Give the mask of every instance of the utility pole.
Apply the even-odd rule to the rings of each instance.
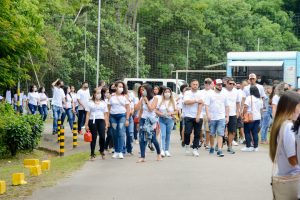
[[[137,50],[136,57],[137,55],[136,60],[136,78],[139,78],[139,23],[137,23],[137,32],[136,47],[136,52]]]
[[[187,47],[186,50],[186,69],[187,71],[189,67],[189,42],[190,32],[188,29]],[[187,73],[188,73],[186,70],[186,81],[187,83]]]
[[[98,7],[98,32],[97,47],[97,62],[96,77],[96,87],[98,87],[99,81],[99,66],[100,62],[99,64],[100,60],[100,34],[101,18],[101,0],[99,0],[98,3],[99,4]]]
[[[87,12],[85,15],[85,44],[84,59],[84,83],[86,80],[86,61],[87,47],[87,40],[86,36],[87,24]]]

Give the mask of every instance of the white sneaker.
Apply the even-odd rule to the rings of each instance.
[[[162,149],[161,151],[161,156],[164,157],[166,156],[164,151]]]
[[[258,147],[256,148],[254,148],[254,152],[258,152],[259,151]]]
[[[190,154],[190,146],[189,145],[185,145],[185,152],[186,154]]]
[[[240,139],[239,142],[241,144],[243,144],[245,140],[246,139]]]
[[[165,151],[165,155],[168,157],[171,157],[171,153],[170,155],[169,151]]]
[[[253,150],[253,148],[252,147],[246,148],[248,147],[245,147],[241,149],[241,151],[246,152],[252,152]]]
[[[198,151],[196,150],[198,149],[194,149],[193,151],[193,155],[196,157],[200,156],[199,155]]]
[[[123,153],[119,153],[119,159],[123,159],[124,158]]]
[[[239,144],[235,141],[233,139],[232,144],[234,146],[239,146]]]
[[[112,157],[112,158],[117,159],[119,156],[119,154],[115,152]]]

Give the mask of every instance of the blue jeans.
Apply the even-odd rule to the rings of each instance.
[[[125,113],[123,114],[112,114],[110,115],[112,131],[113,132],[113,136],[115,152],[118,153],[122,153],[123,151],[125,140],[126,130],[125,123],[126,119],[126,115]]]
[[[219,136],[224,136],[225,132],[226,121],[225,119],[222,119],[218,120],[211,120],[209,124],[210,134],[210,135],[215,136],[217,134]]]
[[[36,114],[37,108],[37,106],[32,104],[28,103],[28,107],[31,112],[31,114],[34,114],[32,115]]]
[[[74,115],[71,108],[65,109],[64,107],[64,111],[66,111],[62,113],[62,118],[61,116],[62,124],[63,126],[64,122],[65,119],[67,115],[68,116],[68,120],[71,130],[73,130],[73,122],[74,116],[72,115]]]
[[[41,105],[43,106],[39,106],[38,109],[40,113],[43,120],[44,121],[47,119],[48,111],[47,105]]]
[[[57,132],[58,126],[58,119],[62,118],[61,117],[61,112],[62,108],[54,105],[52,106],[53,118],[53,132]]]
[[[161,117],[160,116],[159,121],[161,131],[161,135],[162,143],[161,141],[162,150],[165,151],[169,151],[170,141],[171,130],[173,129],[174,123],[173,119],[169,118],[165,118]]]
[[[139,138],[140,142],[139,140],[141,154],[141,158],[145,158],[145,154],[147,143],[148,142],[146,138],[145,140],[145,133],[142,131],[140,131],[139,134]],[[156,134],[154,128],[152,131],[152,137],[151,141],[154,145],[156,149],[157,155],[160,155],[161,151],[160,150],[159,144],[156,138]],[[141,118],[140,121],[140,127],[142,127],[144,125],[145,121],[145,119]]]
[[[245,123],[244,125],[244,129],[246,141],[246,147],[251,147],[251,143],[252,139],[253,136],[254,145],[254,148],[257,148],[258,146],[258,132],[259,128],[260,120],[256,120],[250,123]],[[252,134],[252,138],[251,135]]]
[[[263,142],[267,141],[267,137],[268,131],[270,125],[271,119],[271,114],[268,112],[264,112],[262,117],[261,126],[261,141]]]
[[[127,153],[132,153],[133,146],[133,142],[134,126],[134,122],[132,117],[130,117],[129,120],[129,125],[130,126],[126,127],[126,147]]]
[[[24,106],[20,105],[19,110],[20,113],[23,113],[23,107]],[[18,109],[18,106],[16,105],[14,105],[14,109],[17,113]]]

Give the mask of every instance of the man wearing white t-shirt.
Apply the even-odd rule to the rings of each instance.
[[[218,150],[217,155],[219,157],[223,157],[224,155],[222,151],[223,138],[225,131],[225,127],[229,120],[229,107],[228,100],[226,92],[222,91],[222,83],[223,83],[221,79],[216,79],[216,85],[213,93],[207,98],[206,99],[205,104],[206,110],[206,114],[208,118],[210,126],[210,154],[214,154],[214,140],[216,133],[217,135]]]
[[[81,130],[85,122],[85,119],[86,113],[85,109],[90,99],[90,94],[88,82],[83,82],[82,85],[81,89],[77,92],[77,100],[79,104],[78,111],[78,130],[79,134],[82,134],[82,130]]]
[[[193,79],[190,84],[192,90],[185,92],[183,100],[185,105],[185,118],[184,116],[185,130],[184,138],[186,153],[188,154],[189,152],[190,138],[191,133],[194,131],[194,139],[192,149],[193,147],[193,155],[197,157],[199,156],[198,150],[199,146],[201,127],[202,127],[203,117],[201,114],[203,103],[204,98],[202,94],[198,88],[199,88],[199,84],[198,80]]]
[[[223,91],[226,91],[228,100],[229,108],[229,121],[227,125],[228,133],[228,147],[227,152],[233,154],[236,152],[232,149],[232,144],[236,133],[237,127],[237,118],[239,117],[240,113],[240,106],[241,98],[240,94],[236,88],[234,88],[235,84],[235,83],[232,78],[228,78],[226,85],[226,89]]]
[[[260,95],[260,96],[262,99],[266,97],[265,91],[263,86],[259,84],[256,83],[256,81],[257,79],[255,74],[254,73],[250,73],[252,74],[249,74],[249,78],[250,84],[244,88],[244,90],[246,97],[249,96],[250,96],[250,87],[253,85],[257,87],[259,91]]]
[[[58,120],[59,118],[60,120],[63,109],[63,103],[65,103],[65,94],[62,88],[64,87],[64,84],[62,80],[58,79],[56,81],[52,83],[53,95],[52,102],[53,120],[53,135],[56,134],[57,134],[58,126]]]

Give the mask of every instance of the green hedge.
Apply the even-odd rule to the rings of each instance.
[[[43,129],[43,122],[40,115],[17,115],[14,111],[11,105],[0,103],[0,114],[1,112],[0,119],[0,157],[6,157],[9,153],[14,157],[18,151],[23,150],[32,150],[37,147],[40,140]]]

